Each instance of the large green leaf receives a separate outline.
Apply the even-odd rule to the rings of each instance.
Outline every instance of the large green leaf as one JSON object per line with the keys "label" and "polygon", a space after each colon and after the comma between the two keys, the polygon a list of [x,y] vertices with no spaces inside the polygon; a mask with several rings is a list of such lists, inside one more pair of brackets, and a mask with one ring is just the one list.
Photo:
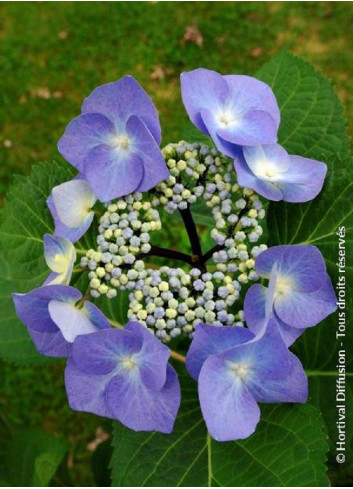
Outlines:
{"label": "large green leaf", "polygon": [[173,433],[169,436],[156,433],[136,433],[116,422],[114,430],[114,453],[111,461],[113,486],[118,487],[136,486],[140,487],[161,486],[213,486],[236,487],[256,486],[260,487],[277,486],[328,486],[328,481],[325,475],[325,453],[327,449],[327,437],[319,411],[311,405],[262,405],[262,419],[254,435],[244,441],[220,443],[211,439],[207,433],[199,408],[195,382],[181,374],[183,400]]}
{"label": "large green leaf", "polygon": [[343,159],[349,155],[348,138],[344,132],[346,128],[343,111],[336,94],[329,80],[314,69],[312,65],[286,51],[282,51],[268,62],[257,72],[256,76],[270,85],[274,91],[281,110],[281,123],[279,131],[279,141],[290,153],[313,158],[322,159],[324,155],[339,154]]}
{"label": "large green leaf", "polygon": [[6,478],[10,481],[13,486],[34,487],[38,486],[43,487],[47,487],[55,473],[66,452],[66,445],[64,441],[56,438],[44,432],[33,429],[23,429],[14,434],[6,444]]}

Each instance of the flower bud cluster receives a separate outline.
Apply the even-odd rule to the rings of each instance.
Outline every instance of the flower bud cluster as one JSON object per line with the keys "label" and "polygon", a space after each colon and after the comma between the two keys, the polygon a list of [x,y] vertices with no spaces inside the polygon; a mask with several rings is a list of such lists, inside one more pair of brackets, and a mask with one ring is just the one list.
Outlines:
{"label": "flower bud cluster", "polygon": [[167,166],[170,172],[170,176],[168,180],[158,185],[155,190],[155,197],[152,203],[154,206],[163,205],[165,209],[168,213],[172,213],[178,209],[182,210],[187,208],[187,206],[195,203],[206,191],[206,180],[213,181],[214,175],[218,172],[218,168],[230,161],[215,149],[199,143],[189,143],[182,141],[178,143],[168,144],[162,151],[166,161]]}
{"label": "flower bud cluster", "polygon": [[195,326],[201,322],[219,325],[233,325],[236,321],[238,326],[243,325],[240,319],[242,312],[235,317],[229,310],[239,297],[240,284],[229,276],[217,271],[213,273],[208,272],[203,273],[196,267],[187,272],[180,268],[171,268],[163,265],[159,270],[147,270],[147,277],[143,282],[137,282],[135,291],[130,293],[130,305],[128,313],[128,319],[139,321],[156,334],[157,338],[167,341],[182,334],[192,337]]}
{"label": "flower bud cluster", "polygon": [[[267,248],[264,244],[256,245],[263,232],[260,222],[266,215],[261,200],[252,190],[238,187],[232,161],[217,151],[199,143],[190,144],[182,141],[176,144],[169,144],[163,151],[170,174],[170,178],[144,196],[137,192],[109,204],[100,220],[97,250],[90,250],[81,261],[81,265],[89,268],[91,294],[94,298],[106,294],[108,298],[114,298],[119,291],[130,290],[128,318],[137,320],[155,333],[160,340],[168,341],[182,334],[191,337],[197,324],[201,322],[219,325],[243,325],[243,313],[235,305],[239,297],[242,285],[259,278],[254,268],[256,257]],[[162,206],[169,214],[192,206],[196,203],[202,205],[205,212],[213,216],[210,233],[215,245],[209,253],[208,260],[197,268],[172,268],[165,265],[156,270],[142,260],[151,252],[151,232],[161,230],[161,222],[157,207]]]}
{"label": "flower bud cluster", "polygon": [[[210,148],[200,143],[188,143],[182,141],[175,144],[169,144],[163,150],[167,165],[170,170],[171,175],[167,182],[163,182],[156,187],[156,198],[152,201],[153,205],[163,205],[167,212],[172,213],[178,209],[182,210],[195,202],[197,198],[202,198],[207,207],[211,210],[214,220],[214,225],[211,231],[211,237],[222,250],[214,253],[212,257],[218,271],[224,272],[237,273],[239,282],[246,283],[258,279],[254,266],[258,247],[252,244],[257,243],[264,231],[258,221],[265,219],[265,211],[258,196],[252,189],[242,188],[238,185],[232,161],[214,148]],[[261,245],[261,251],[266,249],[266,245]]]}
{"label": "flower bud cluster", "polygon": [[117,294],[117,290],[133,289],[137,280],[142,280],[146,277],[144,263],[138,259],[140,255],[148,254],[151,250],[150,239],[150,232],[161,230],[161,223],[158,211],[152,207],[150,202],[143,201],[141,193],[136,192],[108,205],[106,211],[100,219],[99,232],[97,239],[97,250],[90,249],[81,260],[81,266],[90,268],[89,274],[91,294],[94,298],[105,294],[110,298],[114,298]]}

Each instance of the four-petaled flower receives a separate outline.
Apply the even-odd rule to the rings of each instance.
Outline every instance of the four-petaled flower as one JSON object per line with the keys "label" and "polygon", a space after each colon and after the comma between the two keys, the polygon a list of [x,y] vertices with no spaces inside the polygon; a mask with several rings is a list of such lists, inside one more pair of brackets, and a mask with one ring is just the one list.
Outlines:
{"label": "four-petaled flower", "polygon": [[133,77],[125,76],[117,82],[109,83],[96,88],[85,100],[82,107],[82,114],[74,119],[67,127],[65,132],[58,144],[59,152],[84,176],[99,199],[104,202],[138,191],[144,192],[155,186],[160,182],[168,178],[169,174],[161,152],[159,146],[161,139],[160,125],[156,110],[151,100]]}
{"label": "four-petaled flower", "polygon": [[180,388],[177,376],[174,370],[168,363],[170,350],[151,334],[148,330],[138,323],[130,321],[122,330],[104,330],[91,335],[78,336],[74,343],[72,354],[67,364],[65,379],[69,402],[72,409],[90,412],[118,420],[135,431],[159,431],[165,433],[171,433],[180,403]]}
{"label": "four-petaled flower", "polygon": [[289,351],[284,343],[275,320],[273,318],[258,337],[249,330],[239,327],[219,327],[200,323],[196,328],[195,335],[187,356],[187,368],[189,373],[198,383],[198,389],[201,408],[208,430],[213,438],[219,441],[227,441],[247,438],[253,433],[260,418],[260,410],[257,403],[307,402],[307,378],[299,360]]}
{"label": "four-petaled flower", "polygon": [[272,247],[262,253],[256,260],[255,268],[260,277],[269,278],[268,287],[255,283],[247,292],[244,303],[245,318],[249,328],[256,333],[261,332],[269,318],[273,316],[279,325],[282,336],[287,345],[291,345],[303,332],[306,328],[314,326],[337,309],[336,296],[321,253],[314,245],[285,245]]}

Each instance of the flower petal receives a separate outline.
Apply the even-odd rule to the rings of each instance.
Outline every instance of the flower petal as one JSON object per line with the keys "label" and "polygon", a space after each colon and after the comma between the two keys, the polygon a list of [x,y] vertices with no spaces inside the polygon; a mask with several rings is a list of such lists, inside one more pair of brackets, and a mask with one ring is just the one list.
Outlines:
{"label": "flower petal", "polygon": [[122,374],[114,376],[107,386],[105,395],[107,404],[111,411],[114,417],[128,427],[136,431],[156,431],[164,433],[172,433],[174,423],[180,404],[180,388],[178,378],[173,368],[168,364],[166,384],[159,390],[155,390],[147,388],[138,375],[130,374]]}
{"label": "flower petal", "polygon": [[91,149],[109,140],[115,133],[114,124],[107,118],[100,114],[100,109],[95,113],[84,114],[77,117],[70,122],[66,128],[65,132],[58,143],[58,150],[69,163],[84,173],[84,163],[87,155]]}
{"label": "flower petal", "polygon": [[58,330],[55,332],[39,332],[33,329],[28,328],[29,334],[38,352],[43,355],[51,357],[60,358],[69,357],[71,353],[72,345],[65,340],[60,330]]}
{"label": "flower petal", "polygon": [[287,202],[297,203],[300,202],[306,202],[315,198],[319,194],[322,189],[327,171],[327,166],[322,162],[305,158],[298,156],[290,156],[290,166],[288,172],[284,175],[286,182],[280,185],[280,189],[283,195],[283,200]]}
{"label": "flower petal", "polygon": [[93,333],[97,330],[96,326],[91,322],[84,309],[78,309],[75,304],[62,302],[55,300],[51,300],[48,305],[49,314],[62,333],[66,341],[72,343],[78,335]]}
{"label": "flower petal", "polygon": [[321,288],[312,292],[294,291],[287,295],[277,296],[274,302],[274,309],[280,319],[290,326],[300,328],[313,327],[337,309],[336,297],[330,277],[326,274],[323,284]]}
{"label": "flower petal", "polygon": [[140,117],[146,125],[157,143],[160,144],[161,140],[161,130],[157,112],[151,99],[135,79],[131,76],[124,76],[120,80],[97,87],[84,101],[82,108],[82,113],[98,113],[102,114],[114,123],[118,129],[124,126],[131,115],[136,115]]}
{"label": "flower petal", "polygon": [[102,375],[91,375],[83,373],[81,369],[76,364],[73,358],[69,358],[65,371],[65,385],[69,403],[71,409],[78,411],[89,412],[105,417],[112,418],[113,416],[105,401],[105,390],[108,379]]}
{"label": "flower petal", "polygon": [[60,300],[64,302],[77,302],[82,296],[80,292],[72,287],[63,285],[51,285],[49,286],[44,286],[33,290],[25,294],[13,294],[13,298],[17,315],[26,326],[39,332],[54,332],[58,331],[58,328],[51,318],[48,309],[48,304],[50,300]]}
{"label": "flower petal", "polygon": [[229,89],[223,76],[214,71],[202,68],[191,71],[182,73],[180,77],[181,85],[181,90],[183,103],[190,118],[194,125],[204,133],[209,134],[208,125],[204,121],[201,115],[201,110],[206,109],[214,116],[220,111],[226,102],[229,93]]}
{"label": "flower petal", "polygon": [[[283,322],[276,314],[273,309],[273,302],[270,298],[271,294],[267,288],[259,284],[254,284],[247,292],[244,302],[244,313],[246,322],[249,329],[257,335],[260,335],[266,327],[272,314],[277,321],[281,335],[286,345],[289,346],[306,330],[292,327]],[[266,306],[271,307],[271,310],[266,313]]]}
{"label": "flower petal", "polygon": [[228,349],[219,355],[223,359],[228,360],[231,364],[243,366],[247,372],[244,380],[250,389],[252,380],[267,382],[269,380],[283,380],[288,374],[290,370],[290,363],[288,355],[288,350],[281,336],[278,325],[274,319],[271,319],[261,333],[250,341]]}
{"label": "flower petal", "polygon": [[251,110],[236,118],[234,123],[232,123],[225,127],[218,127],[217,131],[217,135],[228,142],[242,146],[252,146],[256,145],[276,143],[277,139],[277,126],[273,118],[269,113],[259,110]]}
{"label": "flower petal", "polygon": [[48,266],[56,275],[50,274],[50,275],[45,282],[45,285],[50,285],[61,284],[68,285],[70,281],[75,260],[76,260],[76,250],[72,243],[64,238],[56,236],[53,236],[46,234],[43,239],[44,243],[44,253],[46,262]]}
{"label": "flower petal", "polygon": [[150,331],[138,322],[130,321],[126,325],[124,329],[133,332],[141,339],[142,345],[141,349],[136,356],[136,360],[140,367],[140,371],[141,379],[147,387],[156,390],[162,389],[166,381],[167,369],[167,365],[170,354],[169,348],[161,343]]}
{"label": "flower petal", "polygon": [[253,77],[245,75],[225,75],[224,78],[229,88],[229,98],[232,102],[233,108],[240,112],[247,111],[250,109],[261,110],[269,113],[275,122],[277,129],[278,129],[280,122],[280,111],[274,94],[269,85]]}
{"label": "flower petal", "polygon": [[250,188],[254,190],[259,194],[268,199],[274,201],[280,201],[283,197],[282,193],[279,189],[277,184],[269,181],[265,181],[256,177],[253,173],[249,168],[242,154],[238,154],[234,161],[234,168],[237,174],[237,179],[240,186]]}
{"label": "flower petal", "polygon": [[253,433],[260,418],[260,410],[253,396],[243,382],[233,374],[227,366],[224,360],[215,356],[211,356],[205,362],[202,367],[199,378],[199,395],[201,408],[208,430],[213,438],[218,441],[226,441],[242,439],[246,438]]}
{"label": "flower petal", "polygon": [[214,116],[209,109],[201,109],[200,114],[203,122],[206,127],[209,134],[217,148],[221,152],[230,157],[237,157],[241,152],[241,147],[225,140],[220,137],[217,132],[218,126],[217,122]]}
{"label": "flower petal", "polygon": [[85,160],[85,175],[95,193],[102,202],[106,202],[123,196],[133,192],[137,190],[143,179],[144,175],[143,163],[141,158],[138,154],[123,150],[122,151],[103,144],[92,149],[88,154]]}
{"label": "flower petal", "polygon": [[74,243],[80,239],[85,233],[89,228],[93,220],[94,214],[92,213],[80,227],[76,228],[70,228],[64,225],[60,220],[54,204],[52,195],[50,195],[47,200],[47,205],[53,218],[55,227],[54,234],[61,237],[65,238]]}
{"label": "flower petal", "polygon": [[186,357],[186,367],[191,377],[197,380],[203,364],[209,356],[220,353],[227,349],[251,340],[255,337],[252,332],[245,328],[240,327],[216,326],[201,323],[196,326],[194,337]]}
{"label": "flower petal", "polygon": [[261,253],[256,260],[255,269],[262,277],[269,277],[274,264],[277,263],[277,281],[284,277],[290,279],[294,288],[299,291],[304,292],[311,292],[320,288],[326,276],[326,268],[324,260],[319,250],[315,246],[309,245],[278,245],[270,248]]}
{"label": "flower petal", "polygon": [[144,192],[154,187],[159,183],[169,178],[169,173],[162,152],[144,123],[139,117],[131,116],[127,122],[126,126],[126,130],[133,140],[133,150],[141,159],[143,163],[143,177],[139,185],[137,191]]}
{"label": "flower petal", "polygon": [[54,205],[60,220],[64,225],[73,228],[77,228],[83,226],[88,218],[92,220],[93,216],[92,208],[97,199],[88,182],[82,179],[75,179],[68,182],[66,182],[53,188],[52,192]]}
{"label": "flower petal", "polygon": [[291,367],[287,377],[283,380],[278,381],[269,379],[266,382],[262,381],[256,382],[255,378],[251,385],[251,391],[257,402],[271,403],[286,402],[304,403],[307,402],[308,392],[308,380],[301,363],[295,355],[289,352],[289,358]]}
{"label": "flower petal", "polygon": [[266,316],[265,311],[268,289],[260,284],[253,284],[248,290],[245,297],[244,302],[244,314],[246,323],[248,327],[253,333],[258,334],[261,332],[266,325]]}
{"label": "flower petal", "polygon": [[26,294],[13,294],[13,298],[17,315],[26,326],[39,352],[48,356],[61,357],[69,355],[71,351],[71,344],[67,343],[58,327],[49,314],[48,305],[51,300],[59,300],[73,303],[79,300],[82,296],[80,292],[72,287],[61,285],[50,285],[35,289]]}
{"label": "flower petal", "polygon": [[247,147],[243,148],[243,155],[248,166],[254,175],[259,176],[265,174],[266,169],[272,169],[272,171],[278,174],[285,174],[290,166],[290,157],[284,148],[277,144],[270,144],[261,146]]}
{"label": "flower petal", "polygon": [[119,369],[119,360],[137,353],[141,350],[142,344],[141,339],[131,332],[126,330],[118,330],[110,328],[101,330],[89,335],[82,335],[77,337],[74,342],[72,356],[77,366],[83,373],[101,375],[108,374]]}
{"label": "flower petal", "polygon": [[301,328],[289,326],[289,325],[282,321],[274,311],[274,318],[278,324],[280,329],[281,335],[287,347],[291,346],[301,335],[305,332],[306,328]]}

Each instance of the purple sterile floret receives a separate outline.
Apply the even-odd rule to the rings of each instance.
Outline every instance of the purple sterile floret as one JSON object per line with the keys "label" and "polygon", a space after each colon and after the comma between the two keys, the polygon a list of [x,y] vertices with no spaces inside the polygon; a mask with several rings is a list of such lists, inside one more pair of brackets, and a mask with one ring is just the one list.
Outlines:
{"label": "purple sterile floret", "polygon": [[299,156],[289,155],[279,144],[271,144],[262,146],[246,147],[242,151],[235,159],[234,166],[237,173],[238,182],[241,186],[251,188],[261,195],[270,200],[277,201],[281,200],[293,203],[306,202],[315,198],[322,189],[327,171],[327,167],[324,163]]}
{"label": "purple sterile floret", "polygon": [[264,83],[252,77],[241,75],[228,75],[224,76],[214,71],[201,68],[181,74],[181,86],[183,103],[191,120],[198,129],[211,136],[218,150],[229,156],[236,156],[240,150],[240,146],[249,146],[275,143],[277,139],[277,132],[280,121],[280,112],[274,95],[270,87]]}
{"label": "purple sterile floret", "polygon": [[158,341],[150,332],[139,323],[131,321],[121,330],[103,330],[91,335],[81,335],[75,340],[71,357],[68,362],[65,374],[66,389],[70,405],[72,409],[88,412],[118,420],[135,431],[159,431],[165,433],[171,433],[180,403],[180,388],[177,376],[174,370],[168,363],[169,349]]}
{"label": "purple sterile floret", "polygon": [[[212,326],[196,328],[194,340],[198,347],[191,346],[189,356],[189,366],[193,358],[201,356],[203,361],[198,379],[199,396],[202,413],[211,436],[218,441],[227,441],[247,438],[253,433],[260,418],[260,410],[257,403],[298,402],[307,402],[307,378],[299,361],[287,348],[282,338],[276,320],[272,319],[260,335],[256,336],[248,330],[238,327]],[[242,331],[247,331],[247,340]],[[217,330],[216,336],[210,328]],[[193,374],[200,368],[198,364]],[[214,347],[209,347],[210,342]],[[197,338],[200,334],[203,338]]]}
{"label": "purple sterile floret", "polygon": [[269,318],[273,316],[279,325],[283,338],[287,345],[291,344],[301,335],[305,328],[314,326],[337,309],[336,297],[330,277],[327,273],[324,260],[319,250],[311,245],[288,245],[272,247],[262,253],[256,260],[255,269],[261,277],[269,278],[268,288],[256,283],[248,291],[245,298],[244,307],[245,318],[249,328],[256,333],[260,332],[265,326]]}
{"label": "purple sterile floret", "polygon": [[75,288],[64,285],[48,285],[33,290],[25,294],[13,294],[13,298],[17,315],[26,326],[32,339],[38,351],[44,355],[56,357],[64,357],[70,355],[73,342],[77,335],[92,333],[100,329],[111,328],[110,324],[102,312],[93,304],[87,301],[80,305],[76,304],[82,299],[82,294]]}
{"label": "purple sterile floret", "polygon": [[161,138],[159,121],[157,112],[151,100],[133,77],[127,75],[118,81],[98,87],[85,100],[82,107],[82,114],[74,119],[67,127],[65,132],[58,144],[59,151],[69,162],[81,172],[88,181],[98,198],[104,202],[126,195],[135,191],[146,191],[168,178],[169,174],[159,146]]}

